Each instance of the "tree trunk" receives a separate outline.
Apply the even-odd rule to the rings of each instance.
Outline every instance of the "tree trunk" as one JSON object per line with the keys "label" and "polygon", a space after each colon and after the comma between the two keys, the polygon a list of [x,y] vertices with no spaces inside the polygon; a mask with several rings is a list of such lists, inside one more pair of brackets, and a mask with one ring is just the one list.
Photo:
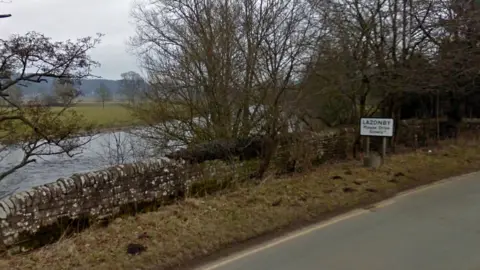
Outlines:
{"label": "tree trunk", "polygon": [[393,114],[394,126],[393,135],[391,139],[391,149],[394,154],[396,151],[396,146],[398,139],[399,130],[401,118],[401,106],[397,105],[395,109]]}
{"label": "tree trunk", "polygon": [[270,165],[272,159],[276,152],[278,145],[278,140],[277,136],[273,136],[271,137],[266,139],[262,150],[262,161],[256,174],[255,173],[255,178],[259,179],[263,178]]}
{"label": "tree trunk", "polygon": [[437,88],[436,93],[435,111],[436,123],[436,138],[437,144],[440,139],[440,123],[439,106],[440,103],[439,92]]}

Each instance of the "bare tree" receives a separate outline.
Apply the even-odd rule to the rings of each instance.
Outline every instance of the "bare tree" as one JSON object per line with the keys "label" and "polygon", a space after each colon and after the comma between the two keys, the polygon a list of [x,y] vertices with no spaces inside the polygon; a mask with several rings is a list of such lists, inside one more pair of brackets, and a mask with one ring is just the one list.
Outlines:
{"label": "bare tree", "polygon": [[[333,91],[342,94],[351,101],[353,108],[351,121],[356,123],[359,117],[371,115],[372,111],[368,109],[367,100],[370,97],[375,105],[382,101],[384,96],[415,87],[412,83],[417,80],[412,76],[427,70],[422,70],[415,65],[417,69],[412,70],[412,63],[419,60],[418,56],[425,55],[432,48],[422,33],[422,26],[428,13],[428,6],[421,1],[377,0],[364,1],[354,0],[343,0],[331,2],[322,2],[322,5],[317,5],[317,10],[325,19],[329,34],[322,43],[312,65],[311,73],[312,79],[328,88],[333,85],[339,91]],[[421,21],[413,20],[414,16],[418,16]]]}
{"label": "bare tree", "polygon": [[129,71],[121,74],[122,79],[121,80],[121,92],[128,102],[132,104],[135,104],[138,98],[142,96],[146,84],[144,79],[141,76],[141,75],[133,71]]}
{"label": "bare tree", "polygon": [[275,142],[278,133],[287,130],[287,121],[295,112],[295,102],[302,97],[299,82],[309,58],[319,39],[319,33],[312,27],[315,17],[307,3],[301,0],[269,1],[248,0],[223,2],[190,0],[186,1],[158,1],[153,4],[140,4],[134,12],[137,23],[137,34],[132,40],[132,45],[136,50],[150,79],[150,90],[146,92],[147,103],[135,107],[136,114],[152,127],[150,137],[163,141],[163,147],[173,142],[184,145],[216,139],[227,139],[257,134],[269,137]]}
{"label": "bare tree", "polygon": [[100,35],[96,38],[86,37],[76,41],[55,42],[41,34],[34,32],[30,32],[25,35],[14,35],[7,39],[0,40],[0,95],[2,100],[10,105],[0,110],[0,138],[3,154],[11,147],[15,146],[23,150],[23,158],[17,163],[0,173],[0,180],[26,165],[35,161],[37,157],[49,155],[65,154],[73,156],[88,139],[78,137],[78,133],[83,131],[88,132],[91,126],[79,115],[74,111],[69,109],[68,104],[59,110],[53,110],[37,101],[33,101],[26,104],[18,104],[13,102],[7,92],[10,87],[30,82],[37,83],[42,82],[49,78],[61,79],[74,81],[90,76],[92,67],[97,65],[96,61],[91,60],[87,53],[100,41]]}
{"label": "bare tree", "polygon": [[[236,1],[163,0],[150,3],[140,3],[134,11],[138,31],[131,44],[136,51],[148,76],[150,89],[145,92],[146,101],[133,107],[135,113],[151,127],[148,137],[156,141],[158,146],[187,145],[218,139],[228,139],[256,135],[265,136],[271,141],[273,152],[279,135],[291,129],[290,120],[299,119],[308,126],[312,126],[308,119],[317,119],[323,126],[356,125],[361,117],[376,115],[400,119],[403,105],[410,99],[413,93],[420,95],[452,95],[464,98],[470,92],[475,92],[478,70],[474,64],[478,59],[478,19],[471,2],[456,0],[435,1],[415,0],[372,0],[304,1],[298,0],[272,1],[248,0]],[[265,168],[270,158],[265,157]]]}
{"label": "bare tree", "polygon": [[[429,1],[379,0],[343,0],[339,1],[314,1],[312,6],[324,20],[324,27],[328,29],[328,33],[321,42],[316,56],[312,58],[312,63],[305,81],[311,97],[311,103],[304,107],[307,115],[314,119],[319,119],[328,126],[358,123],[359,118],[375,115],[394,118],[399,122],[401,107],[404,101],[412,93],[428,93],[436,90],[432,83],[435,57],[438,46],[428,38],[429,34],[439,30],[437,28],[426,31],[425,26],[436,23],[438,4]],[[315,103],[323,105],[315,107]]]}
{"label": "bare tree", "polygon": [[105,103],[106,101],[110,101],[112,98],[111,90],[103,83],[101,83],[99,87],[96,89],[96,93],[97,97],[102,104],[103,108],[105,107]]}
{"label": "bare tree", "polygon": [[[480,60],[480,46],[478,41],[480,40],[480,14],[478,2],[474,1],[458,0],[444,0],[436,2],[434,7],[432,3],[431,13],[435,15],[436,20],[432,20],[427,24],[422,25],[422,29],[426,37],[431,43],[435,44],[437,53],[435,59],[435,75],[432,84],[442,92],[446,93],[448,102],[447,111],[447,116],[451,122],[460,122],[465,114],[465,102],[473,93],[478,92],[479,69],[478,64]],[[417,16],[415,19],[420,20]]]}

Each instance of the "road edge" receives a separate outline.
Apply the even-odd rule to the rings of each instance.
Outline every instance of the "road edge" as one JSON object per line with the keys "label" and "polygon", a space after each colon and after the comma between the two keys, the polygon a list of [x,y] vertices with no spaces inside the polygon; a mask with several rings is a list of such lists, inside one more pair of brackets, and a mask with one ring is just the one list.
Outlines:
{"label": "road edge", "polygon": [[[233,261],[252,253],[252,251],[257,250],[263,246],[271,245],[281,241],[294,235],[298,235],[305,231],[310,231],[323,224],[327,224],[324,227],[360,214],[367,211],[389,204],[388,202],[396,198],[404,197],[427,190],[434,187],[454,181],[461,180],[475,174],[480,173],[478,169],[474,170],[470,169],[461,174],[455,174],[439,179],[431,179],[420,182],[412,182],[402,186],[395,192],[384,192],[375,197],[364,200],[355,205],[339,208],[323,214],[309,220],[307,219],[298,220],[286,226],[246,240],[241,242],[233,243],[220,250],[204,256],[187,261],[181,265],[164,269],[167,270],[213,270],[215,265],[219,266],[225,261]],[[153,268],[157,270],[162,268]]]}

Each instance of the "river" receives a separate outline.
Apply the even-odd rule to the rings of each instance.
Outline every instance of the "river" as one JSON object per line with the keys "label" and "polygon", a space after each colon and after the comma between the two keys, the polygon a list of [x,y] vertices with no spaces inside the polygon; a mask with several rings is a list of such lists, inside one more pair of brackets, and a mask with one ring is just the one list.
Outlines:
{"label": "river", "polygon": [[[135,134],[148,134],[148,128],[141,128],[129,132],[121,131],[96,134],[89,142],[82,146],[79,153],[70,158],[67,154],[59,155],[44,156],[41,158],[36,157],[36,162],[28,164],[0,181],[0,199],[13,193],[27,190],[33,187],[56,181],[58,179],[64,177],[68,177],[75,173],[82,173],[102,169],[113,166],[117,164],[128,163],[145,160],[155,156],[153,151],[154,147],[145,140]],[[19,163],[23,156],[23,151],[16,149],[12,149],[7,152],[3,151],[0,156],[0,172],[5,171]],[[162,124],[171,130],[177,129],[188,135],[187,128],[177,121],[173,121]],[[179,149],[178,142],[170,141],[162,152],[168,151],[167,148],[171,150]],[[205,123],[201,119],[196,117],[192,120],[199,125]],[[161,155],[166,153],[155,153]]]}
{"label": "river", "polygon": [[[136,161],[147,158],[150,154],[145,146],[146,142],[139,137],[123,131],[97,134],[86,144],[80,149],[79,153],[71,157],[64,155],[55,155],[36,158],[37,161],[29,164],[3,179],[0,183],[0,198],[4,197],[10,194],[55,181],[59,178],[64,177],[68,177],[75,173],[79,173],[102,169],[120,163],[127,163]],[[0,171],[4,171],[19,163],[23,155],[23,151],[16,149],[11,149],[8,154],[0,162]]]}

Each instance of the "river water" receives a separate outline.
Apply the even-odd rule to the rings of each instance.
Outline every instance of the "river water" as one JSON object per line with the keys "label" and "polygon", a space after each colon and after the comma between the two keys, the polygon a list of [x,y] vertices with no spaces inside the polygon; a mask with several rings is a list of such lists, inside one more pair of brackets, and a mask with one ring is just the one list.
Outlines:
{"label": "river water", "polygon": [[[102,133],[94,136],[91,141],[84,145],[77,154],[72,157],[65,155],[59,155],[45,156],[41,158],[36,158],[36,162],[29,164],[3,179],[0,183],[0,198],[7,196],[10,194],[55,181],[59,178],[64,177],[68,177],[75,173],[79,173],[102,169],[112,166],[119,163],[128,163],[148,158],[151,154],[146,146],[146,142],[140,138],[130,133],[121,131],[119,132]],[[11,149],[5,157],[0,162],[0,172],[17,165],[23,157],[23,151],[16,149]]]}
{"label": "river water", "polygon": [[[180,147],[178,142],[170,141],[164,146],[163,153],[159,152],[155,153],[152,144],[141,138],[138,134],[143,134],[147,136],[150,134],[148,128],[141,128],[127,132],[122,131],[97,134],[87,143],[81,147],[80,152],[70,158],[67,154],[61,155],[42,156],[41,158],[35,157],[36,161],[25,166],[0,181],[0,199],[13,193],[27,190],[33,187],[56,181],[58,179],[64,177],[68,177],[75,173],[82,173],[107,168],[117,164],[128,163],[145,160],[156,156],[165,154],[165,151],[177,150]],[[0,154],[0,172],[4,172],[19,163],[23,157],[23,151],[18,149],[12,149],[8,152],[2,151]],[[188,128],[182,127],[182,123],[177,121],[173,121],[162,124],[171,130],[176,129],[188,136]],[[200,118],[194,118],[193,121],[201,126],[205,121]]]}

